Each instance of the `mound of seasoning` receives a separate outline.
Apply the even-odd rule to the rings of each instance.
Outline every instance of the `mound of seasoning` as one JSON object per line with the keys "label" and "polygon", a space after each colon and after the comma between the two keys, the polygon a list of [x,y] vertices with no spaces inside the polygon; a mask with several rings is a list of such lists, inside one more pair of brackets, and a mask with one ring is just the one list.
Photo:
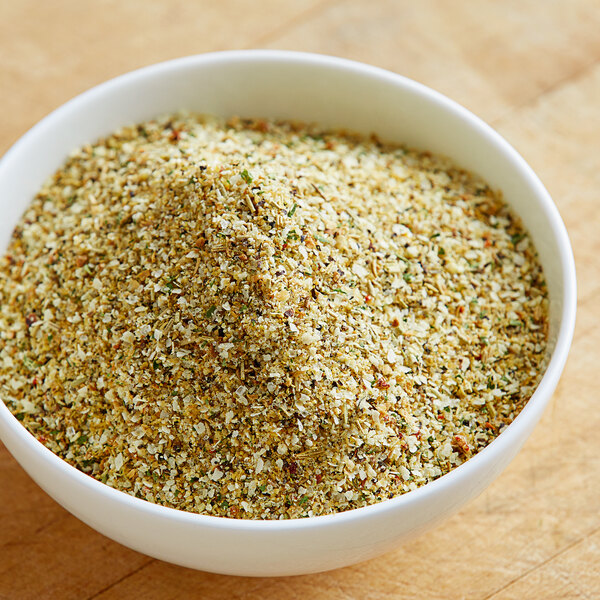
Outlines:
{"label": "mound of seasoning", "polygon": [[534,391],[543,371],[548,326],[547,291],[533,245],[516,216],[484,182],[439,157],[296,124],[234,119],[227,123],[184,113],[121,129],[105,139],[77,150],[41,189],[17,227],[0,266],[0,394],[13,413],[34,436],[70,464],[113,487],[148,501],[202,514],[253,519],[297,518],[348,510],[402,494],[442,476],[490,443],[516,416]]}

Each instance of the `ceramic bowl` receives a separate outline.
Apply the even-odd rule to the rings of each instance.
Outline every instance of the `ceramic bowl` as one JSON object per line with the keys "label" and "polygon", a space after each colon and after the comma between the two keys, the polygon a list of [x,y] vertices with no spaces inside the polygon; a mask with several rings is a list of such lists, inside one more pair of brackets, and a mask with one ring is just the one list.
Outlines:
{"label": "ceramic bowl", "polygon": [[377,68],[332,57],[276,51],[234,51],[188,57],[144,68],[104,83],[71,100],[36,125],[9,150],[0,163],[0,252],[5,250],[15,224],[46,177],[57,169],[70,151],[124,125],[182,109],[225,116],[234,115],[299,120],[376,135],[382,139],[449,156],[461,166],[482,176],[492,187],[499,189],[530,231],[546,274],[550,299],[550,363],[537,390],[514,422],[490,445],[452,472],[414,491],[378,504],[333,515],[285,521],[250,521],[199,515],[155,505],[111,488],[76,470],[40,444],[0,402],[0,435],[6,446],[32,478],[66,509],[103,534],[143,553],[188,567],[226,574],[265,576],[301,574],[331,569],[369,559],[441,522],[485,489],[515,456],[538,421],[556,385],[566,359],[574,327],[576,302],[574,262],[568,237],[555,205],[530,167],[505,140],[473,114],[442,95],[404,77]]}

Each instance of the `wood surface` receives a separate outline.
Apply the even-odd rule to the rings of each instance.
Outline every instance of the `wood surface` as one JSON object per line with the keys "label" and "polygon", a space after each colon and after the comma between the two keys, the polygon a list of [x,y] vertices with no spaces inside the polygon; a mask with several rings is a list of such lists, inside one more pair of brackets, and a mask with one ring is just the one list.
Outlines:
{"label": "wood surface", "polygon": [[450,96],[486,120],[508,139],[540,175],[559,208],[573,243],[578,272],[578,319],[572,351],[559,386],[539,426],[511,466],[483,495],[436,529],[382,557],[356,566],[313,576],[259,579],[226,577],[180,568],[131,551],[88,528],[43,493],[0,445],[0,599],[40,598],[109,600],[115,598],[174,599],[178,598],[283,599],[374,599],[411,598],[501,600],[517,599],[600,598],[600,417],[598,375],[600,356],[600,194],[600,3],[596,0],[411,0],[222,0],[218,1],[68,0],[0,0],[0,155],[35,122],[74,95],[113,76],[161,60],[213,50],[262,47],[313,51],[361,60],[412,77]]}

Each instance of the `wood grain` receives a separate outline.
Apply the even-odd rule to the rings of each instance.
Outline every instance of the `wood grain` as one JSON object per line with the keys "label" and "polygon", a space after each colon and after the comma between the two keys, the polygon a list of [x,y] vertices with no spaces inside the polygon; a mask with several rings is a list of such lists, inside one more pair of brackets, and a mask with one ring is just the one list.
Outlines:
{"label": "wood grain", "polygon": [[537,0],[499,2],[495,0],[470,1],[424,0],[417,2],[406,0],[346,0],[325,7],[319,18],[302,23],[270,41],[270,47],[301,50],[340,55],[384,67],[420,81],[446,94],[487,120],[494,120],[511,109],[533,101],[546,91],[586,69],[600,58],[600,12],[596,3],[586,0],[544,2]]}
{"label": "wood grain", "polygon": [[539,174],[555,200],[569,230],[578,269],[579,313],[572,353],[552,402],[528,443],[505,473],[481,496],[448,522],[388,555],[360,565],[318,575],[280,579],[233,578],[184,569],[143,556],[99,535],[59,507],[30,480],[2,446],[0,450],[0,598],[117,599],[250,598],[380,599],[413,598],[493,600],[600,597],[600,417],[596,373],[600,359],[600,323],[597,297],[600,292],[600,35],[600,7],[596,0],[551,1],[385,0],[271,0],[207,2],[78,1],[0,0],[0,152],[4,151],[39,118],[75,94],[103,80],[142,65],[182,55],[227,48],[272,47],[329,53],[372,63],[415,78],[451,96],[493,124],[516,147]]}
{"label": "wood grain", "polygon": [[289,2],[262,0],[252,3],[251,10],[245,0],[230,0],[191,2],[175,0],[153,2],[109,0],[82,2],[75,0],[54,0],[50,3],[39,0],[0,0],[0,89],[2,93],[0,122],[2,126],[0,152],[4,151],[22,133],[46,114],[78,93],[107,79],[145,65],[181,56],[211,51],[249,47],[265,32],[290,25],[297,19],[317,8],[326,0],[296,0]]}

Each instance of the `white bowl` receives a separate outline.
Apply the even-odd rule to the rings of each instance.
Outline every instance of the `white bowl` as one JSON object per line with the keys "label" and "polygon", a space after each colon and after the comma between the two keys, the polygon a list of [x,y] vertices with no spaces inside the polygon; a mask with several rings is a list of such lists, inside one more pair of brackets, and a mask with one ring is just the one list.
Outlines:
{"label": "white bowl", "polygon": [[550,364],[536,392],[515,421],[483,451],[443,477],[410,493],[367,507],[333,515],[286,521],[248,521],[192,514],[152,504],[113,489],[76,470],[40,444],[0,402],[0,435],[8,449],[37,483],[68,510],[98,531],[132,548],[158,558],[189,567],[227,574],[265,576],[300,574],[328,570],[375,557],[448,517],[491,484],[516,454],[539,419],[560,377],[572,338],[576,307],[575,268],[567,233],[551,198],[527,164],[505,140],[470,112],[441,95],[404,77],[362,64],[324,56],[276,51],[237,51],[194,56],[147,67],[102,84],[61,106],[22,137],[0,161],[0,250],[5,250],[14,226],[45,178],[57,169],[70,151],[124,125],[182,109],[227,116],[233,115],[301,120],[366,133],[452,157],[457,164],[482,176],[492,187],[500,189],[531,233],[546,274],[550,298]]}

